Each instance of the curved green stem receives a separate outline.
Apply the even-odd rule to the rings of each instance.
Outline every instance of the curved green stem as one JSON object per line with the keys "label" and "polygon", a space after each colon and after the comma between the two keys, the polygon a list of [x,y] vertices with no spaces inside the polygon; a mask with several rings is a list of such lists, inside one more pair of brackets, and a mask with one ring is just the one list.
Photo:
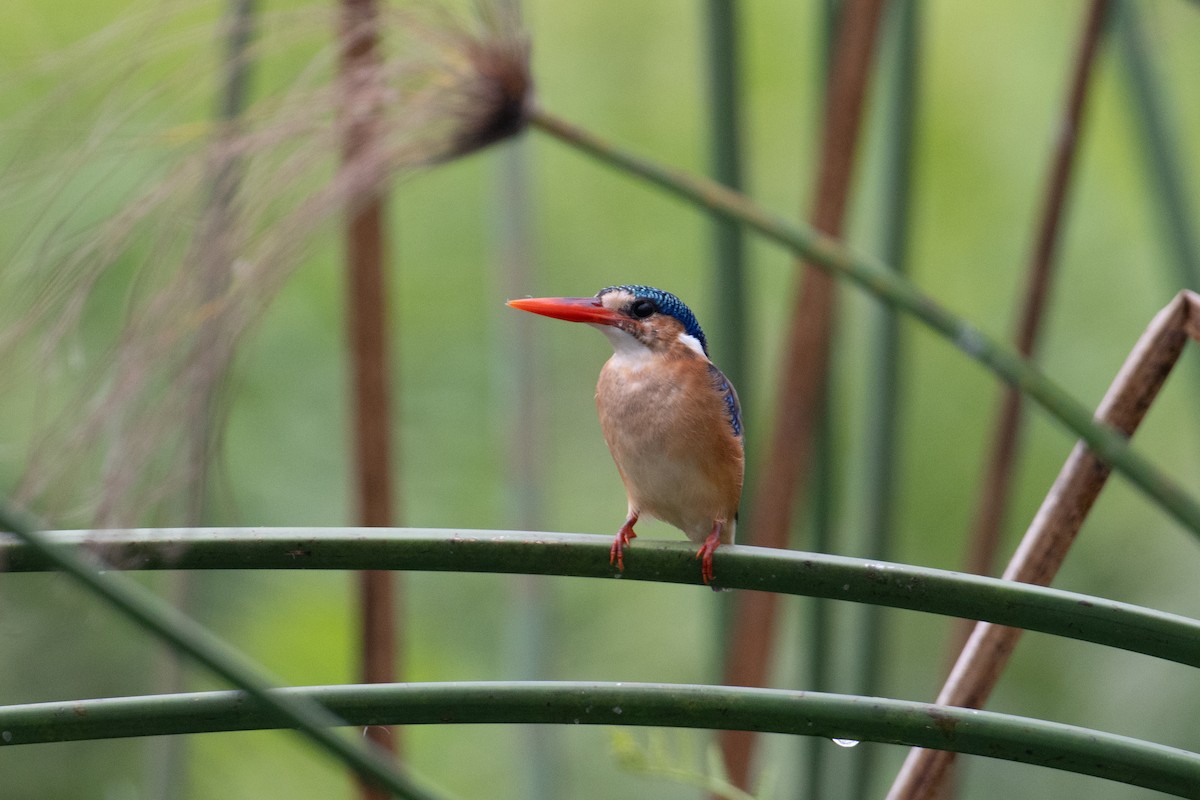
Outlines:
{"label": "curved green stem", "polygon": [[[231,684],[244,691],[239,696],[250,698],[272,714],[277,726],[293,728],[306,736],[315,744],[340,760],[363,778],[379,785],[396,797],[418,800],[432,800],[435,796],[418,787],[395,770],[388,761],[372,750],[335,734],[330,728],[345,723],[329,711],[305,697],[272,691],[272,681],[259,667],[200,625],[125,576],[101,570],[88,555],[65,540],[34,530],[27,521],[0,505],[0,530],[9,530],[13,537],[0,535],[0,564],[4,564],[4,552],[19,552],[26,561],[33,560],[44,570],[56,569],[67,574],[140,627],[151,632]],[[0,741],[15,742],[13,729],[0,727]]]}
{"label": "curved green stem", "polygon": [[[626,553],[624,574],[607,563],[611,538],[593,535],[483,530],[296,528],[221,529],[57,532],[51,536],[57,545],[83,545],[96,552],[115,569],[371,569],[507,573],[613,578],[699,585],[700,571],[690,543],[640,541]],[[1010,581],[906,565],[823,554],[739,546],[721,546],[713,562],[719,586],[852,601],[975,619],[1097,643],[1200,668],[1200,621],[1106,599]],[[0,536],[0,563],[12,572],[43,571],[56,566],[43,549]],[[74,550],[60,546],[51,551],[79,559]]]}
{"label": "curved green stem", "polygon": [[[481,683],[384,684],[295,688],[272,691],[270,695],[322,705],[350,725],[522,723],[617,725],[737,729],[871,741],[941,749],[1039,765],[1108,779],[1191,798],[1200,784],[1200,754],[1084,728],[999,713],[880,698],[806,692],[699,685],[551,682]],[[290,725],[290,719],[239,691],[59,702],[0,707],[0,729],[5,744],[272,728]]]}
{"label": "curved green stem", "polygon": [[633,174],[692,203],[739,222],[824,269],[855,284],[883,302],[918,319],[957,348],[1024,393],[1083,440],[1101,460],[1105,461],[1196,535],[1200,537],[1200,502],[1183,490],[1181,486],[1130,447],[1126,437],[1095,421],[1091,412],[1026,359],[921,292],[909,279],[891,270],[876,258],[857,252],[812,228],[769,213],[745,196],[707,179],[664,166],[619,148],[604,139],[537,108],[531,114],[530,123],[545,132],[617,168]]}

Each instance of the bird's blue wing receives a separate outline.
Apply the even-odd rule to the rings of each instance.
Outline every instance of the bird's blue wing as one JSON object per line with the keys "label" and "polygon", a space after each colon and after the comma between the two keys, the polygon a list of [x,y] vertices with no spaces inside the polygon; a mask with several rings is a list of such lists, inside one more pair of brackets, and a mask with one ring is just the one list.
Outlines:
{"label": "bird's blue wing", "polygon": [[709,363],[709,372],[715,389],[720,393],[725,405],[728,420],[733,432],[736,436],[741,437],[743,433],[740,405],[736,391],[724,374],[714,365]]}

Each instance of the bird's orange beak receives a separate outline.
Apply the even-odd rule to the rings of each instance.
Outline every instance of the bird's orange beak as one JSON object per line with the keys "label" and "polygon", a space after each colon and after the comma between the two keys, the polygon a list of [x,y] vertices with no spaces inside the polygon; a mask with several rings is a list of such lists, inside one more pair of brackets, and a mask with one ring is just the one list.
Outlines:
{"label": "bird's orange beak", "polygon": [[626,318],[603,306],[597,297],[564,297],[562,298],[531,298],[511,300],[507,301],[508,306],[533,313],[562,320],[595,324],[614,325]]}

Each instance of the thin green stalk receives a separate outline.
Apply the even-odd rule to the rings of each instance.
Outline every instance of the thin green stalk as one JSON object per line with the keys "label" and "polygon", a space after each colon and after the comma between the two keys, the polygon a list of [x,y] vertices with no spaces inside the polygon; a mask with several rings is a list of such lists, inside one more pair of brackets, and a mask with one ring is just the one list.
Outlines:
{"label": "thin green stalk", "polygon": [[[621,725],[703,728],[722,727],[800,735],[847,738],[942,749],[1050,767],[1194,798],[1200,785],[1200,754],[1090,729],[1012,715],[888,699],[807,692],[700,685],[559,682],[480,682],[364,685],[291,688],[268,693],[294,702],[300,699],[335,710],[346,725],[374,725],[517,723]],[[92,700],[0,707],[0,726],[5,744],[270,728],[287,725],[288,718],[239,692],[207,692],[194,694]]]}
{"label": "thin green stalk", "polygon": [[611,165],[631,173],[690,202],[739,221],[813,263],[857,285],[885,303],[917,319],[1004,380],[1014,385],[1087,443],[1091,450],[1193,533],[1200,537],[1200,503],[1167,475],[1135,451],[1121,434],[1095,422],[1091,412],[1032,364],[1005,345],[924,295],[912,282],[872,256],[860,254],[812,228],[769,213],[744,196],[709,180],[661,165],[615,147],[607,141],[539,109],[531,111],[530,122],[543,131]]}
{"label": "thin green stalk", "polygon": [[430,800],[436,796],[417,786],[400,774],[377,752],[335,734],[329,727],[346,724],[328,710],[306,699],[273,691],[273,680],[252,662],[193,620],[162,601],[146,589],[121,575],[99,569],[82,551],[37,531],[22,518],[0,504],[0,529],[13,533],[13,538],[5,537],[10,546],[20,539],[24,553],[37,559],[43,569],[55,569],[65,573],[138,626],[151,633],[236,687],[272,713],[278,725],[295,729],[362,777],[384,788],[395,797]]}
{"label": "thin green stalk", "polygon": [[845,0],[822,0],[820,9],[822,24],[822,35],[818,38],[822,48],[822,74],[827,80],[829,71],[829,67],[833,61],[837,34],[842,22]]}
{"label": "thin green stalk", "polygon": [[[821,389],[822,394],[813,445],[810,496],[811,549],[817,552],[832,552],[833,501],[831,495],[835,484],[831,462],[832,452],[831,444],[832,410],[830,405],[833,377],[830,370]],[[831,687],[829,680],[829,662],[832,657],[829,603],[825,599],[815,598],[804,606],[806,628],[801,635],[807,643],[801,667],[803,684],[815,691],[828,691]],[[821,4],[821,34],[818,38],[822,54],[819,71],[819,94],[825,98],[824,105],[828,113],[830,80],[845,4],[840,0],[824,0]],[[826,769],[827,741],[812,736],[804,741],[801,761],[805,766],[802,780],[797,783],[798,797],[820,800],[826,793]]]}
{"label": "thin green stalk", "polygon": [[[538,528],[543,517],[542,491],[546,483],[544,433],[548,420],[539,390],[539,340],[535,333],[537,321],[529,314],[498,313],[499,335],[494,336],[497,396],[503,398],[504,442],[507,482],[515,524],[522,529]],[[493,193],[494,245],[494,269],[499,297],[526,296],[537,284],[537,263],[533,225],[533,198],[529,152],[533,142],[523,137],[502,145]],[[550,678],[555,652],[551,613],[557,605],[547,582],[535,576],[519,576],[508,588],[504,661],[508,675],[524,679]],[[564,795],[557,764],[562,762],[555,732],[540,726],[524,726],[519,733],[515,760],[522,778],[519,795],[528,800],[550,800]],[[519,0],[502,0],[503,13],[519,19],[521,11]]]}
{"label": "thin green stalk", "polygon": [[[839,49],[853,46],[844,27],[881,15],[882,11],[865,12],[840,0],[825,0],[822,4],[823,56],[819,72],[826,116],[821,122],[823,142],[820,152],[822,158],[833,158],[828,139],[831,131],[851,132],[851,138],[861,138],[864,97],[837,93],[835,85]],[[827,364],[819,386],[811,457],[810,499],[811,548],[818,552],[834,552],[836,471],[833,464],[834,392],[835,373]],[[805,605],[807,625],[804,665],[807,684],[813,691],[828,691],[833,688],[831,662],[834,654],[831,604],[824,598],[815,598]],[[849,152],[833,179],[818,178],[813,224],[824,232],[836,232],[844,228],[845,204],[857,148],[849,144]],[[829,796],[828,768],[833,756],[829,742],[813,737],[806,740],[803,762],[807,767],[797,796],[814,800]],[[837,288],[830,282],[827,297],[819,283],[809,283],[807,274],[801,290],[821,299],[808,308],[820,306],[828,336],[823,346],[828,350],[827,361],[833,362],[833,335],[836,330]],[[862,86],[869,86],[874,35],[861,43],[867,52],[854,59],[862,63]],[[839,194],[844,199],[839,203],[831,199]],[[878,28],[878,19],[866,26]],[[854,16],[846,23],[847,13]]]}
{"label": "thin green stalk", "polygon": [[[830,402],[832,375],[826,386],[819,415],[820,420],[814,443],[811,501],[812,549],[817,553],[833,552],[834,517],[836,480],[833,462],[832,423]],[[807,684],[815,692],[826,692],[832,688],[831,663],[834,654],[831,603],[825,598],[814,598],[807,605],[807,623],[805,655]],[[831,744],[823,738],[813,737],[806,740],[807,766],[802,797],[818,800],[828,795],[827,777],[829,772],[826,768],[832,760]]]}
{"label": "thin green stalk", "polygon": [[[891,5],[886,33],[892,48],[891,68],[885,76],[884,128],[890,133],[883,138],[883,208],[880,252],[899,274],[906,273],[914,161],[915,119],[919,101],[918,85],[920,0],[902,0]],[[879,308],[870,357],[867,424],[868,452],[864,460],[865,489],[864,556],[873,559],[890,558],[899,426],[901,395],[900,379],[902,358],[898,314],[887,305]],[[872,605],[865,607],[858,645],[858,693],[869,696],[881,694],[887,653],[883,608]],[[851,770],[851,797],[865,800],[870,797],[880,748],[866,743],[854,751],[857,767]]]}
{"label": "thin green stalk", "polygon": [[[707,58],[709,82],[709,122],[711,141],[711,172],[714,180],[734,190],[742,188],[741,131],[739,121],[740,91],[738,45],[737,4],[732,0],[707,0]],[[714,345],[721,368],[734,385],[742,391],[745,404],[746,374],[745,318],[746,296],[744,265],[744,230],[734,219],[716,218],[714,222],[714,298],[716,307]]]}
{"label": "thin green stalk", "polygon": [[1180,282],[1189,288],[1200,289],[1200,242],[1195,224],[1197,216],[1191,209],[1187,188],[1187,171],[1180,156],[1182,151],[1170,124],[1171,117],[1160,81],[1156,78],[1140,19],[1141,12],[1136,3],[1121,0],[1117,4],[1117,30],[1131,86],[1135,112],[1132,116],[1141,128],[1148,169],[1157,188],[1166,238],[1174,254]]}
{"label": "thin green stalk", "polygon": [[[739,124],[740,88],[738,46],[738,7],[733,0],[708,0],[706,7],[707,46],[705,52],[708,70],[709,98],[709,124],[711,144],[711,174],[715,181],[736,190],[742,189],[741,129]],[[746,352],[745,230],[731,218],[713,218],[713,296],[716,312],[712,339],[717,363],[738,391],[744,408],[749,407],[749,385]],[[719,634],[713,660],[715,675],[724,674],[729,643],[733,634],[733,596],[723,596],[717,606]]]}
{"label": "thin green stalk", "polygon": [[[693,546],[683,541],[637,540],[621,574],[608,563],[611,536],[462,529],[225,528],[191,530],[77,531],[38,535],[38,546],[0,535],[0,562],[11,572],[49,571],[58,565],[47,553],[66,554],[79,563],[72,545],[83,545],[103,558],[111,569],[300,569],[445,571],[611,578],[699,585],[701,580]],[[720,586],[874,604],[979,620],[1097,643],[1200,668],[1200,621],[1107,599],[1028,584],[908,565],[825,554],[730,545],[717,550],[714,565]],[[112,576],[87,574],[102,584]]]}

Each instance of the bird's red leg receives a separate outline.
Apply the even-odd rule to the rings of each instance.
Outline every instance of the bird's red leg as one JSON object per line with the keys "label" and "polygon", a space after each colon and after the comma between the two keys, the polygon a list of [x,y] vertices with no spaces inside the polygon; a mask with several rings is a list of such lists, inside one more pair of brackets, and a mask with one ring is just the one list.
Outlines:
{"label": "bird's red leg", "polygon": [[610,550],[610,564],[616,563],[619,570],[623,571],[623,550],[637,535],[634,530],[634,526],[638,520],[638,514],[631,512],[629,516],[616,535]]}
{"label": "bird's red leg", "polygon": [[720,536],[723,529],[723,522],[719,521],[714,521],[712,529],[700,548],[697,552],[696,557],[702,559],[702,578],[705,585],[710,585],[714,579],[713,564],[713,555],[720,544]]}

